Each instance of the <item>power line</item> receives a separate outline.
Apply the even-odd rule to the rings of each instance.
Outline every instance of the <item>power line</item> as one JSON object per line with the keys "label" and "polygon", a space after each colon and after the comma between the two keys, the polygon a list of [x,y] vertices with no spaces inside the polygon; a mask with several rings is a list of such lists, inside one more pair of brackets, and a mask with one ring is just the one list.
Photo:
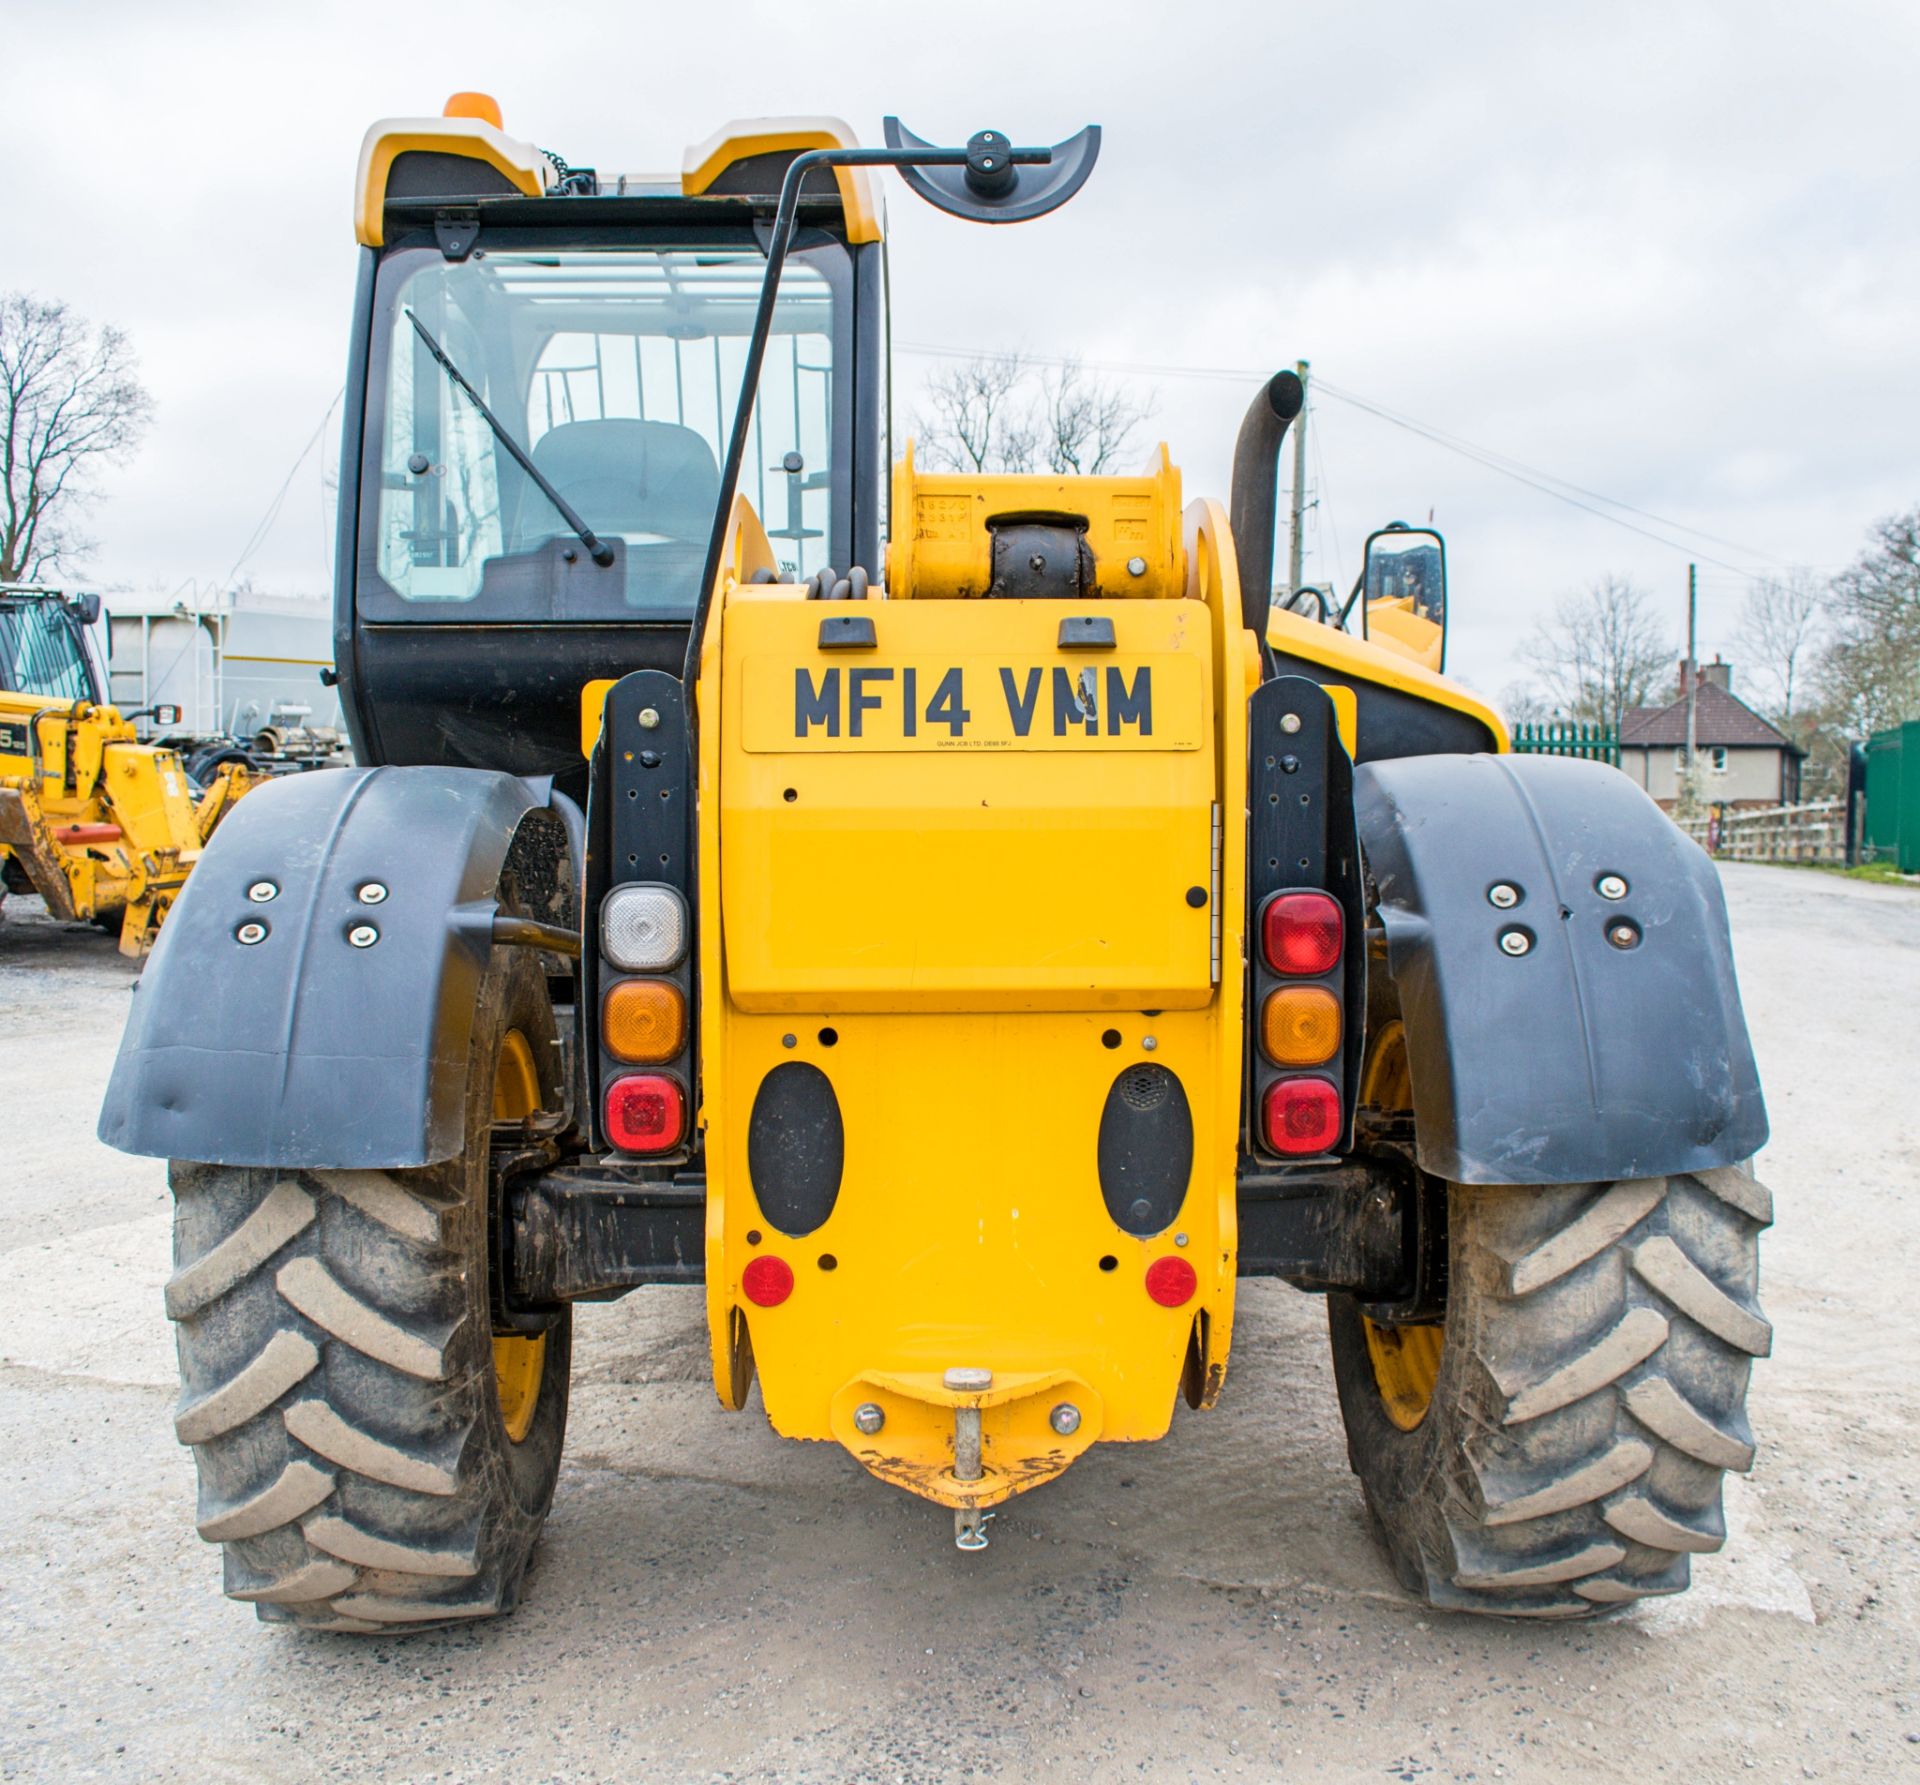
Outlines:
{"label": "power line", "polygon": [[220,586],[231,589],[235,577],[242,566],[260,547],[271,532],[294,478],[323,435],[335,409],[339,404],[344,393],[344,384],[329,403],[318,425],[291,465],[281,485]]}
{"label": "power line", "polygon": [[[1764,573],[1728,563],[1687,544],[1622,518],[1622,514],[1633,514],[1679,532],[1750,555],[1774,570],[1783,567],[1770,553],[1645,510],[1411,418],[1332,383],[1316,374],[1315,385],[1334,398],[1554,499],[1633,532],[1688,557],[1709,563],[1749,582],[1760,580]],[[1033,363],[1059,366],[1071,363],[1125,375],[1182,378],[1243,384],[1270,375],[1258,371],[1119,361],[1080,360],[1025,352],[1022,357]],[[971,359],[980,357],[978,350],[896,341],[896,348],[906,353],[935,358]]]}
{"label": "power line", "polygon": [[[1751,581],[1762,580],[1762,572],[1746,569],[1604,510],[1570,491],[1579,486],[1568,485],[1546,473],[1532,474],[1494,454],[1448,437],[1438,431],[1391,412],[1352,393],[1342,391],[1321,380],[1323,390],[1340,400],[1539,492],[1692,558],[1706,562]],[[1634,513],[1645,512],[1605,497],[1595,498]],[[1744,545],[1733,548],[1764,558],[1763,554]],[[1697,534],[1710,540],[1713,535]]]}

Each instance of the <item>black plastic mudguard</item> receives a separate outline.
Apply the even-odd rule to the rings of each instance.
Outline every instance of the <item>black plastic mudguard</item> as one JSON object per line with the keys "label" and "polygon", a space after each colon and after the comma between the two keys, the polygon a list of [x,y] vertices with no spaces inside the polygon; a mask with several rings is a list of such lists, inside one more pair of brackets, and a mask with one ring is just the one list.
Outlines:
{"label": "black plastic mudguard", "polygon": [[[1694,1172],[1746,1160],[1767,1140],[1768,1124],[1736,982],[1723,895],[1713,864],[1625,775],[1605,765],[1560,757],[1421,756],[1363,765],[1355,775],[1359,829],[1410,1053],[1419,1162],[1425,1170],[1458,1183],[1564,1183]],[[1502,909],[1491,896],[1500,885],[1517,889],[1519,902]],[[1624,897],[1604,897],[1600,882],[1614,876],[1627,883]]]}
{"label": "black plastic mudguard", "polygon": [[[99,1122],[99,1138],[124,1152],[212,1163],[325,1169],[414,1167],[450,1158],[464,1146],[466,1065],[479,979],[489,957],[496,890],[517,830],[538,802],[526,784],[502,773],[418,766],[333,770],[277,779],[246,796],[219,826],[164,925],[139,983]],[[370,904],[362,890],[377,884],[386,893]]]}

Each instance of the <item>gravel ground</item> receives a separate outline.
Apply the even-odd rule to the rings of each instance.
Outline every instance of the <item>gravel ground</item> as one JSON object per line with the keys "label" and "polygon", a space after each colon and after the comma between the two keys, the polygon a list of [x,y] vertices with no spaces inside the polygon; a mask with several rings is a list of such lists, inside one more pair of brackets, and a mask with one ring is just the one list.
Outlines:
{"label": "gravel ground", "polygon": [[192,1535],[193,1464],[172,1439],[173,1352],[160,1301],[170,1240],[163,1167],[99,1147],[92,1124],[135,972],[104,939],[13,899],[0,932],[0,1063],[7,1161],[0,1353],[0,1778],[943,1781],[952,1779],[1873,1780],[1920,1776],[1920,1543],[1916,1542],[1919,1317],[1904,1274],[1920,1251],[1920,1136],[1912,1014],[1920,998],[1920,893],[1786,870],[1729,868],[1736,946],[1777,1137],[1759,1167],[1778,1197],[1761,1282],[1777,1345],[1754,1379],[1755,1472],[1729,1482],[1729,1548],[1696,1564],[1694,1591],[1595,1625],[1544,1626],[1431,1615],[1400,1594],[1372,1542],[1345,1459],[1318,1302],[1272,1283],[1245,1286],[1224,1403],[1150,1448],[1103,1447],[1003,1514],[985,1555],[955,1553],[947,1514],[873,1482],[835,1447],[778,1442],[755,1411],[726,1417],[708,1387],[698,1291],[656,1290],[581,1312],[568,1460],[524,1606],[511,1620],[395,1641],[296,1635],[220,1598],[218,1555]]}

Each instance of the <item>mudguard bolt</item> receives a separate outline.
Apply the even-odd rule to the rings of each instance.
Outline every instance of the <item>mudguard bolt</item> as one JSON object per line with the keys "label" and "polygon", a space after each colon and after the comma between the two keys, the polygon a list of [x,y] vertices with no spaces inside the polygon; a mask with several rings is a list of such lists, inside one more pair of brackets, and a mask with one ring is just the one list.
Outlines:
{"label": "mudguard bolt", "polygon": [[853,1423],[857,1430],[865,1435],[875,1435],[884,1428],[885,1416],[883,1409],[875,1403],[868,1402],[856,1407],[853,1416]]}
{"label": "mudguard bolt", "polygon": [[1618,949],[1625,950],[1634,948],[1640,942],[1640,933],[1637,927],[1630,922],[1617,922],[1608,929],[1608,941]]}
{"label": "mudguard bolt", "polygon": [[944,1386],[949,1392],[964,1393],[975,1393],[984,1392],[991,1388],[993,1379],[991,1370],[975,1367],[954,1367],[947,1370],[944,1375]]}
{"label": "mudguard bolt", "polygon": [[651,730],[658,728],[660,721],[660,716],[658,710],[650,707],[641,710],[638,715],[638,723],[642,729]]}
{"label": "mudguard bolt", "polygon": [[1509,929],[1501,933],[1498,944],[1504,952],[1513,957],[1520,957],[1529,953],[1532,946],[1532,938],[1522,929]]}
{"label": "mudguard bolt", "polygon": [[237,941],[243,945],[254,945],[264,940],[268,933],[267,926],[258,922],[248,922],[239,926],[235,933]]}
{"label": "mudguard bolt", "polygon": [[362,924],[353,927],[348,933],[348,940],[351,946],[361,950],[372,946],[379,940],[379,932],[372,924]]}
{"label": "mudguard bolt", "polygon": [[362,885],[358,890],[356,895],[360,903],[374,906],[384,901],[388,895],[388,889],[383,883],[372,881]]}
{"label": "mudguard bolt", "polygon": [[1144,1051],[1151,1052],[1157,1050],[1157,1038],[1149,1035],[1142,1038],[1141,1045]]}
{"label": "mudguard bolt", "polygon": [[269,880],[261,880],[250,885],[247,890],[247,896],[250,901],[256,903],[268,903],[277,896],[279,889],[276,883]]}
{"label": "mudguard bolt", "polygon": [[1070,1403],[1061,1403],[1052,1409],[1049,1418],[1049,1423],[1054,1431],[1063,1436],[1070,1435],[1076,1431],[1081,1423],[1081,1414],[1078,1408]]}
{"label": "mudguard bolt", "polygon": [[1282,732],[1291,735],[1300,732],[1302,721],[1298,714],[1289,712],[1283,715],[1280,721],[1280,728]]}
{"label": "mudguard bolt", "polygon": [[1511,884],[1502,882],[1494,884],[1488,891],[1487,896],[1490,903],[1495,907],[1501,909],[1510,909],[1519,903],[1520,894],[1517,888]]}
{"label": "mudguard bolt", "polygon": [[1628,884],[1624,878],[1616,874],[1603,874],[1596,883],[1597,890],[1602,897],[1611,901],[1617,901],[1626,897],[1629,890]]}
{"label": "mudguard bolt", "polygon": [[1144,558],[1136,556],[1129,559],[1127,563],[1128,574],[1136,578],[1142,577],[1147,573],[1148,565]]}

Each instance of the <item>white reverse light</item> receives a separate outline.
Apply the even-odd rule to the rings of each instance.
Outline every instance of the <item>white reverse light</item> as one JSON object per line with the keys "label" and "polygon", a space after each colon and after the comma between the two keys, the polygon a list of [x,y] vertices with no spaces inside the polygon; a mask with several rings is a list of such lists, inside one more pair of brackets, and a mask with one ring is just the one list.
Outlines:
{"label": "white reverse light", "polygon": [[602,953],[617,967],[632,972],[658,972],[678,964],[686,947],[687,925],[685,904],[677,889],[658,885],[630,885],[617,888],[604,899],[601,917]]}

